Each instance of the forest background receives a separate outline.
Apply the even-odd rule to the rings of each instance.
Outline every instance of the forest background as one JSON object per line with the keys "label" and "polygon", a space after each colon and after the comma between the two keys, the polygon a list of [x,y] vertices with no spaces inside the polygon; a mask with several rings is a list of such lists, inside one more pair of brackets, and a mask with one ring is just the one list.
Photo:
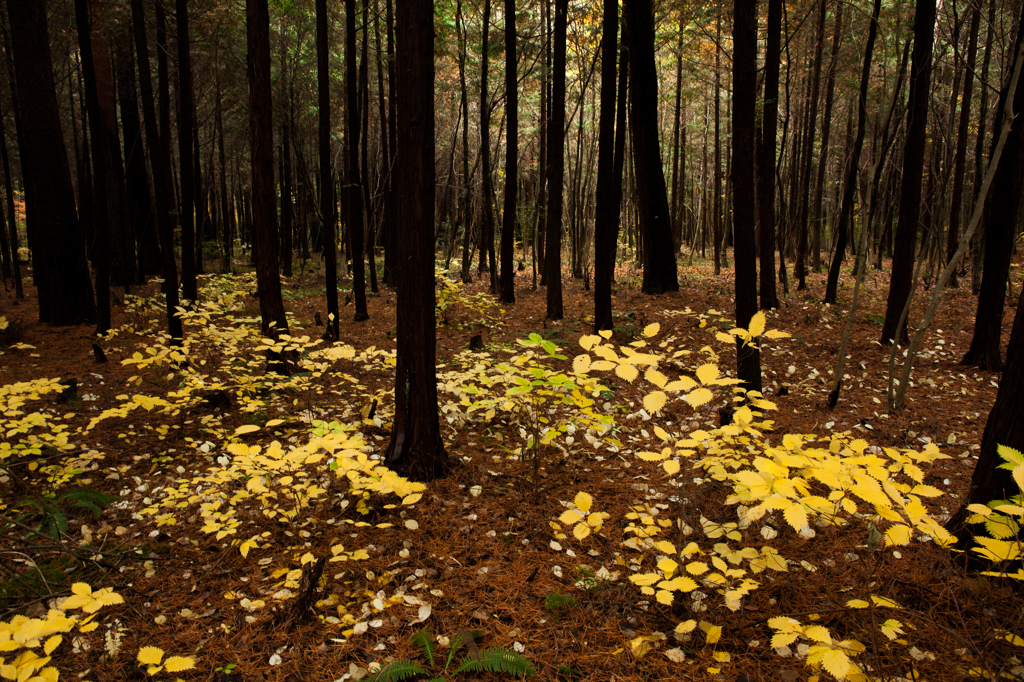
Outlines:
{"label": "forest background", "polygon": [[[1024,314],[1004,321],[1004,303],[1022,290],[1013,256],[1021,230],[1021,4],[752,2],[707,6],[678,2],[421,2],[149,2],[8,0],[0,23],[6,66],[0,73],[4,198],[0,250],[10,318],[0,318],[7,355],[2,454],[5,622],[0,627],[0,677],[53,680],[66,673],[121,675],[404,677],[435,663],[435,645],[466,658],[443,675],[482,671],[576,677],[693,676],[976,679],[1020,676],[1018,599],[1024,432],[1016,407],[1024,382]],[[953,396],[962,409],[922,433],[921,391]],[[853,431],[816,418],[848,398]],[[506,600],[533,581],[534,605],[510,609]],[[934,444],[971,448],[950,464]],[[770,419],[791,391],[795,417]],[[801,358],[785,368],[768,364],[787,352]],[[988,377],[999,393],[965,387]],[[496,585],[465,585],[498,570]],[[55,337],[44,325],[79,329]]]}

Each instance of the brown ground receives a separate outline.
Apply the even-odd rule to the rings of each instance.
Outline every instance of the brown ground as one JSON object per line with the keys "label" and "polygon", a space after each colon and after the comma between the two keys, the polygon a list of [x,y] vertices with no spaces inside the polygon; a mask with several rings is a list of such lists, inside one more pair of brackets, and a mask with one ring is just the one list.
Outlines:
{"label": "brown ground", "polygon": [[[640,606],[641,596],[616,561],[626,511],[655,491],[657,464],[546,452],[536,483],[523,463],[503,456],[502,446],[516,447],[517,434],[443,426],[448,452],[458,464],[448,478],[430,484],[422,501],[408,513],[420,526],[410,533],[394,516],[395,529],[353,528],[345,549],[368,548],[370,559],[354,564],[328,564],[322,597],[338,593],[354,605],[403,591],[433,606],[428,623],[435,634],[453,636],[468,627],[485,631],[480,647],[522,644],[542,679],[630,680],[693,679],[805,680],[813,673],[802,661],[773,654],[765,621],[772,616],[819,613],[823,624],[869,644],[863,659],[890,676],[907,675],[912,664],[928,680],[964,680],[965,654],[992,671],[1013,665],[1006,648],[990,645],[993,624],[1017,625],[1022,601],[1001,582],[967,579],[940,549],[918,541],[880,562],[844,559],[866,540],[866,528],[820,531],[812,542],[785,533],[774,545],[797,566],[761,585],[735,614],[715,605],[702,617],[726,627],[717,646],[672,641],[674,624],[690,617],[682,607]],[[292,600],[273,607],[270,570],[297,567],[295,551],[327,551],[319,529],[304,543],[285,525],[264,522],[270,542],[247,557],[184,522],[154,531],[152,519],[132,520],[144,492],[177,479],[176,466],[201,471],[212,459],[191,448],[204,441],[201,418],[216,411],[198,409],[177,419],[156,412],[107,421],[71,439],[106,454],[88,485],[130,499],[126,509],[109,507],[100,522],[86,514],[71,514],[70,543],[82,542],[81,523],[103,534],[94,542],[110,553],[96,563],[81,549],[62,584],[51,584],[53,596],[66,595],[70,581],[115,587],[127,604],[105,609],[88,651],[74,653],[67,641],[53,654],[64,679],[144,679],[131,662],[141,646],[156,645],[173,654],[197,656],[197,668],[181,675],[188,680],[356,680],[368,663],[417,654],[408,638],[419,629],[417,605],[398,604],[371,616],[368,632],[345,637],[339,624],[291,619]],[[782,297],[783,307],[768,323],[794,337],[764,344],[765,395],[778,403],[775,434],[849,431],[874,445],[922,449],[930,438],[952,458],[932,464],[925,481],[949,492],[933,510],[941,520],[956,508],[967,487],[999,376],[957,365],[970,343],[975,306],[969,287],[950,291],[917,360],[906,413],[886,414],[887,349],[878,344],[888,277],[870,272],[853,329],[843,393],[836,410],[827,410],[826,397],[853,284],[843,284],[838,308],[823,307],[824,275],[812,275],[809,290]],[[16,305],[10,292],[0,295],[0,311],[12,324],[1,336],[0,385],[41,377],[77,377],[79,400],[60,406],[48,395],[41,404],[54,414],[77,413],[65,422],[79,430],[100,411],[120,405],[115,396],[136,390],[154,396],[166,369],[144,372],[119,363],[147,342],[133,333],[102,342],[111,361],[96,365],[91,327],[53,328],[38,324],[34,290],[28,285],[29,300]],[[638,275],[621,269],[613,308],[622,314],[617,341],[655,321],[694,341],[694,350],[713,341],[692,316],[664,316],[664,310],[733,311],[731,269],[716,278],[708,264],[681,266],[681,292],[652,298],[638,293]],[[544,290],[530,291],[529,269],[517,276],[517,300],[484,331],[484,341],[495,345],[554,330],[571,362],[592,311],[592,297],[579,280],[565,280],[565,321],[545,322]],[[900,617],[912,626],[906,647],[877,642],[863,616],[842,607],[868,583],[871,593],[891,596],[907,607]],[[579,490],[586,490],[612,516],[599,537],[562,541],[562,552],[550,548],[552,522]],[[342,312],[342,341],[358,349],[394,347],[394,292],[369,298],[369,322],[351,323],[352,306]],[[388,374],[353,364],[347,369],[367,388],[340,397],[315,396],[315,412],[342,419],[392,387]],[[312,316],[326,306],[312,292],[323,287],[322,271],[313,271],[284,282],[296,323],[291,332],[320,335]],[[449,364],[476,329],[458,328],[473,312],[459,307],[438,331],[439,364]],[[573,586],[578,563],[622,571],[622,580],[587,591]],[[9,528],[0,537],[0,552],[25,551],[40,563],[55,561],[54,553]],[[3,503],[43,493],[45,486],[24,473],[25,484],[2,483]],[[18,613],[39,614],[39,602],[23,597],[0,600],[0,621]],[[662,631],[669,639],[639,660],[630,653],[630,639]],[[103,659],[102,637],[117,622],[126,629],[120,655]],[[223,595],[248,588],[250,598],[265,597],[268,607],[249,614]],[[708,484],[701,495],[702,513],[721,510],[728,488]],[[143,425],[182,425],[192,447],[175,431],[162,441]],[[249,417],[232,407],[220,414],[228,434]],[[368,441],[384,447],[387,429],[363,426]],[[120,305],[114,310],[114,326],[140,322]],[[314,529],[340,511],[314,507]],[[624,388],[615,398],[640,401],[644,390]],[[906,652],[911,645],[935,657],[913,662]],[[663,652],[679,645],[687,658],[673,663]],[[572,595],[576,604],[555,608],[551,596]],[[149,377],[138,390],[126,383],[137,373]],[[250,294],[244,315],[258,315],[258,304]],[[714,652],[730,652],[729,662],[715,662]],[[114,553],[142,547],[142,557]],[[319,616],[336,615],[332,606],[321,605]],[[799,568],[801,558],[812,562],[815,573]],[[1008,335],[1014,310],[1011,304],[1004,325]],[[1013,295],[1020,291],[1019,270],[1015,270]],[[623,420],[633,433],[646,425]],[[281,417],[275,404],[264,417]],[[723,367],[735,363],[723,352]]]}

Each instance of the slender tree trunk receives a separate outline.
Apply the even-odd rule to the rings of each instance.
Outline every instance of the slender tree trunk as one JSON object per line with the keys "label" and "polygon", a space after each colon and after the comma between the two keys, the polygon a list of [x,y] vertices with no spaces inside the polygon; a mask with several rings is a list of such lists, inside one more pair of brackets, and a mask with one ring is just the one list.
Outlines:
{"label": "slender tree trunk", "polygon": [[779,71],[781,39],[782,0],[768,0],[768,9],[766,41],[762,135],[758,163],[759,262],[760,266],[760,308],[767,310],[779,307],[779,301],[776,289],[774,251],[775,247],[775,181],[776,145],[778,122]]}
{"label": "slender tree trunk", "polygon": [[366,301],[365,284],[364,231],[359,149],[360,125],[358,77],[356,58],[356,16],[354,0],[345,0],[346,24],[345,72],[347,99],[347,124],[346,128],[348,204],[348,235],[352,258],[353,293],[355,308],[354,320],[358,322],[369,319]]}
{"label": "slender tree trunk", "polygon": [[549,200],[547,212],[546,245],[546,263],[545,267],[547,279],[546,319],[559,320],[563,318],[561,270],[562,219],[564,183],[564,163],[566,48],[567,16],[568,0],[555,0],[551,110],[548,133],[548,170]]}
{"label": "slender tree trunk", "polygon": [[282,271],[283,276],[290,278],[293,274],[292,258],[293,252],[292,242],[293,230],[293,200],[291,145],[291,128],[287,120],[282,123],[281,130],[281,203],[281,249]]}
{"label": "slender tree trunk", "polygon": [[603,13],[603,30],[601,48],[601,96],[598,151],[597,203],[595,219],[595,303],[594,332],[613,329],[611,292],[621,199],[621,174],[616,178],[614,174],[615,148],[616,58],[616,49],[618,38],[618,0],[604,0]]}
{"label": "slender tree trunk", "polygon": [[896,342],[903,344],[907,339],[906,325],[896,328],[909,295],[914,263],[914,254],[921,204],[921,190],[925,153],[935,11],[935,0],[918,0],[916,7],[908,109],[908,120],[895,247],[885,318],[881,338],[882,343]]}
{"label": "slender tree trunk", "polygon": [[193,144],[193,123],[194,109],[190,49],[188,0],[176,0],[177,53],[178,61],[178,111],[177,122],[178,134],[180,191],[179,216],[181,230],[182,294],[184,300],[190,302],[198,299],[195,257],[195,200]]}
{"label": "slender tree trunk", "polygon": [[811,269],[816,272],[821,270],[821,243],[823,216],[823,202],[827,169],[835,87],[835,78],[842,35],[842,14],[843,6],[841,2],[837,2],[835,12],[835,22],[830,62],[827,74],[826,98],[822,121],[821,148],[818,159],[816,186],[813,202],[814,206],[811,236]]}
{"label": "slender tree trunk", "polygon": [[[758,307],[755,241],[755,211],[749,198],[755,194],[754,177],[755,118],[757,50],[757,0],[735,0],[733,22],[733,100],[732,107],[733,149],[732,170],[734,227],[735,231],[735,280],[736,322],[738,327],[747,328]],[[759,351],[752,345],[737,339],[737,376],[748,390],[760,391],[762,386]]]}
{"label": "slender tree trunk", "polygon": [[[481,83],[480,118],[482,186],[483,190],[482,207],[482,218],[479,249],[480,249],[478,273],[482,278],[489,268],[488,259],[493,248],[494,230],[494,199],[493,178],[491,172],[490,149],[490,105],[488,99],[489,45],[489,29],[491,9],[491,0],[484,0],[482,36]],[[493,276],[491,286],[492,291],[496,288]]]}
{"label": "slender tree trunk", "polygon": [[2,115],[0,115],[0,157],[2,161],[4,176],[4,188],[6,196],[7,216],[7,228],[9,232],[10,247],[12,255],[12,267],[15,289],[15,299],[19,301],[24,300],[24,294],[19,252],[19,238],[17,224],[17,217],[15,209],[12,178],[7,143],[6,130]]}
{"label": "slender tree trunk", "polygon": [[514,243],[517,218],[518,160],[518,92],[515,0],[505,0],[506,105],[507,121],[505,186],[502,233],[501,238],[501,287],[499,300],[505,303],[515,303],[514,282],[515,269],[514,258]]}
{"label": "slender tree trunk", "polygon": [[326,280],[327,330],[332,339],[339,338],[339,316],[337,260],[337,239],[335,219],[331,148],[331,108],[329,66],[329,46],[330,38],[327,11],[327,0],[316,0],[316,35],[318,102],[318,150],[320,174],[320,216],[324,238],[324,251]]}
{"label": "slender tree trunk", "polygon": [[858,103],[858,119],[857,130],[853,148],[847,168],[843,197],[837,233],[837,243],[828,276],[825,302],[832,305],[836,304],[838,281],[841,265],[843,261],[852,222],[853,206],[859,173],[860,158],[866,133],[867,99],[874,45],[877,32],[878,18],[881,7],[881,0],[875,0],[866,44]]}
{"label": "slender tree trunk", "polygon": [[821,66],[822,62],[826,12],[826,0],[818,0],[818,20],[815,43],[815,53],[811,77],[811,93],[809,106],[807,131],[804,150],[804,163],[800,196],[800,207],[796,238],[797,242],[797,250],[795,272],[798,281],[797,290],[806,290],[807,255],[809,243],[809,234],[808,223],[810,211],[810,181],[813,165],[813,152],[817,121],[819,98]]}
{"label": "slender tree trunk", "polygon": [[720,275],[722,266],[722,258],[721,251],[723,227],[722,222],[722,182],[721,159],[720,114],[721,87],[720,82],[721,56],[721,6],[719,6],[716,22],[716,37],[714,87],[714,125],[715,129],[713,183],[713,239],[714,269],[715,275]]}
{"label": "slender tree trunk", "polygon": [[[954,162],[954,175],[947,238],[946,263],[950,262],[957,250],[959,244],[961,217],[964,205],[963,200],[967,144],[970,133],[969,129],[977,46],[980,24],[980,9],[976,6],[972,12],[964,74],[963,95],[960,113]],[[948,285],[955,288],[959,286],[956,271],[954,271]]]}

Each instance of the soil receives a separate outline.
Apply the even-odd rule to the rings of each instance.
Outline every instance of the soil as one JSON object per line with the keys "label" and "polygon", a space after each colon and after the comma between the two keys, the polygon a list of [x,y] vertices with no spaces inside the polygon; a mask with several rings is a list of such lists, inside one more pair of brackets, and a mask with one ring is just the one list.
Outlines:
{"label": "soil", "polygon": [[[478,646],[522,650],[544,680],[802,680],[816,674],[802,659],[774,654],[767,619],[781,615],[810,619],[867,644],[859,659],[886,676],[934,680],[973,679],[963,671],[974,666],[1007,673],[1015,664],[1008,647],[991,644],[993,628],[1019,625],[1022,601],[1005,581],[968,574],[944,551],[925,541],[873,555],[863,547],[868,535],[866,518],[844,529],[820,528],[813,541],[785,532],[772,543],[790,562],[790,571],[766,578],[735,613],[715,603],[703,614],[646,600],[619,562],[626,513],[635,505],[667,503],[658,464],[581,449],[547,448],[534,464],[509,455],[522,441],[515,430],[441,425],[453,466],[450,476],[430,483],[421,501],[409,510],[373,509],[391,528],[332,525],[345,511],[327,504],[309,508],[306,523],[266,521],[250,533],[270,533],[247,558],[226,540],[200,532],[195,513],[163,528],[135,515],[156,489],[213,464],[219,448],[205,454],[199,447],[218,428],[229,434],[254,419],[233,401],[203,405],[178,415],[139,411],[85,428],[101,412],[122,405],[122,394],[165,395],[175,384],[167,369],[143,369],[120,362],[157,341],[155,336],[126,331],[98,341],[108,361],[97,363],[92,327],[54,328],[38,323],[34,289],[25,271],[27,300],[16,303],[11,292],[0,294],[0,311],[11,325],[1,332],[0,385],[49,376],[77,380],[77,397],[63,403],[51,393],[41,400],[44,412],[63,416],[75,443],[103,454],[96,467],[71,482],[122,497],[97,519],[84,510],[71,510],[64,549],[8,526],[0,536],[0,554],[57,570],[48,591],[25,594],[4,585],[0,621],[19,613],[38,615],[76,581],[115,588],[126,602],[100,611],[101,629],[62,644],[53,655],[63,679],[112,680],[146,678],[133,662],[140,646],[158,646],[170,654],[196,656],[196,668],[180,674],[185,680],[358,680],[372,663],[419,655],[409,638],[425,625],[451,639],[468,629],[484,631]],[[808,290],[786,294],[767,325],[793,337],[761,343],[765,396],[777,404],[771,442],[790,432],[821,437],[844,430],[879,447],[922,449],[934,441],[948,457],[926,467],[926,482],[947,493],[930,509],[941,523],[956,509],[967,490],[999,376],[957,364],[970,344],[976,303],[968,285],[948,292],[917,359],[905,411],[887,412],[888,347],[879,343],[888,279],[885,272],[869,272],[853,327],[838,406],[829,410],[827,399],[853,286],[847,270],[836,307],[823,306],[824,274],[811,274]],[[438,367],[447,371],[479,333],[488,352],[534,333],[558,341],[568,370],[592,315],[593,297],[581,280],[564,279],[565,320],[545,321],[545,289],[532,291],[530,268],[516,274],[516,303],[491,310],[485,327],[462,302],[438,326]],[[715,342],[696,314],[713,310],[732,315],[733,273],[702,262],[680,266],[681,291],[656,297],[640,294],[638,272],[620,266],[615,289],[616,342],[626,344],[653,321],[690,343],[693,351]],[[299,411],[350,422],[376,398],[382,403],[376,418],[359,426],[377,456],[387,443],[391,375],[371,363],[350,363],[351,391],[321,378],[322,393],[296,402],[268,400],[262,420],[280,418],[299,424]],[[324,556],[340,534],[347,549],[366,548],[368,559],[328,565],[303,619],[290,600],[275,602],[269,595],[280,581],[271,571],[302,569],[301,553]],[[384,287],[368,299],[369,321],[353,323],[351,303],[342,309],[341,342],[354,348],[394,350],[395,293]],[[322,267],[310,262],[302,274],[282,281],[294,335],[321,336],[314,314],[325,314]],[[579,491],[587,491],[610,517],[602,530],[583,541],[554,539],[551,525]],[[865,611],[847,609],[844,602],[866,591],[898,600],[906,645],[881,637]],[[156,298],[148,313],[130,311],[118,287],[113,310],[113,327],[160,330],[158,283],[152,283],[131,293]],[[639,383],[615,388],[623,432],[640,439],[655,424],[637,415],[645,390]],[[15,474],[0,485],[3,505],[47,492],[46,478],[10,467]],[[736,519],[725,486],[709,480],[696,496],[700,515]],[[692,616],[724,627],[718,644],[675,640],[673,627]],[[347,636],[331,594],[367,625]],[[717,413],[677,416],[680,427],[718,427]],[[1003,328],[1008,336],[1022,272],[1015,265]],[[574,584],[602,567],[621,574],[617,581]],[[461,301],[490,296],[480,281],[465,286]],[[654,633],[653,648],[640,657],[630,641]],[[263,609],[242,609],[236,593],[267,601]],[[238,317],[258,317],[258,302],[250,293]],[[104,643],[119,632],[119,655],[104,656]],[[499,679],[494,673],[466,673],[457,679]],[[722,368],[735,370],[733,353],[721,353]],[[0,577],[32,571],[23,561]],[[203,325],[190,321],[186,334],[198,336]],[[924,306],[919,293],[912,324]]]}

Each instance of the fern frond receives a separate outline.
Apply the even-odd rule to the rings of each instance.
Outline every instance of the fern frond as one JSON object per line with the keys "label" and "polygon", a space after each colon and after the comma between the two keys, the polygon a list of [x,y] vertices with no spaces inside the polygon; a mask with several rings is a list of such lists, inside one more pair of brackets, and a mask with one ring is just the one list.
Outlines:
{"label": "fern frond", "polygon": [[429,627],[424,627],[411,637],[411,642],[418,646],[421,650],[428,663],[432,666],[436,664],[436,644],[432,633]]}
{"label": "fern frond", "polygon": [[462,672],[500,672],[516,677],[523,677],[536,675],[535,669],[526,657],[518,653],[502,647],[493,647],[481,651],[478,658],[466,657],[461,661],[459,667],[451,674],[456,675]]}
{"label": "fern frond", "polygon": [[397,682],[416,675],[425,675],[426,671],[415,662],[409,659],[400,659],[402,660],[393,661],[384,666],[369,678],[369,682]]}

